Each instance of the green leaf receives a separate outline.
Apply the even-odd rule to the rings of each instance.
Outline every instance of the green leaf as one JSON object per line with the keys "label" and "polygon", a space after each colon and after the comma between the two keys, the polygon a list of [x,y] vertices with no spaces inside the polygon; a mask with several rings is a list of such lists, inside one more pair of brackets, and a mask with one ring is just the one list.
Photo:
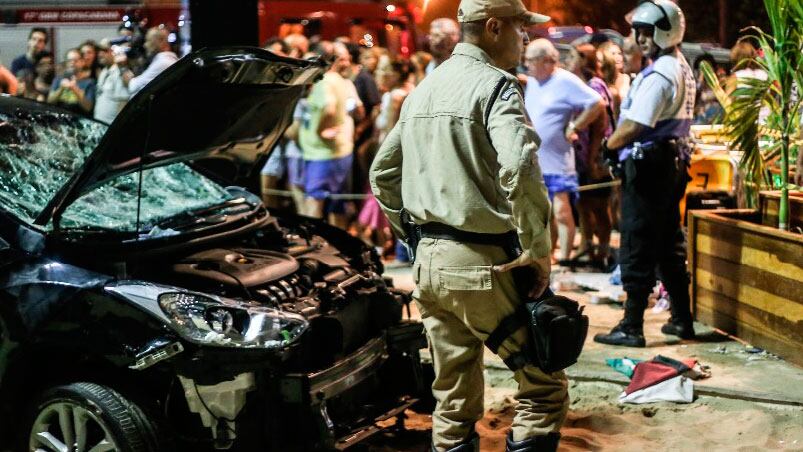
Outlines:
{"label": "green leaf", "polygon": [[[750,27],[756,34],[752,37],[762,50],[762,55],[750,62],[767,72],[767,80],[739,78],[732,92],[727,93],[717,78],[712,68],[704,63],[702,69],[706,82],[712,89],[724,109],[723,122],[724,128],[731,141],[731,146],[744,152],[739,165],[745,175],[747,192],[772,186],[789,187],[788,172],[791,138],[801,134],[801,117],[803,98],[803,2],[799,0],[763,0],[771,26],[769,32]],[[782,173],[779,177],[770,178],[767,166],[774,158],[780,158]],[[788,205],[780,206],[779,223],[784,226],[788,224]],[[767,113],[762,129],[758,125],[763,112]],[[759,146],[760,138],[768,142],[763,149]]]}

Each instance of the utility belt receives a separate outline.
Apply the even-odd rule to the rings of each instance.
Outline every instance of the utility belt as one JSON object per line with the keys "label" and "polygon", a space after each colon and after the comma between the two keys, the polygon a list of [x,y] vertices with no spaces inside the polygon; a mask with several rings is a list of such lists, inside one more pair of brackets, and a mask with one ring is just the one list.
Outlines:
{"label": "utility belt", "polygon": [[634,160],[644,160],[646,152],[655,152],[664,151],[672,153],[676,156],[680,148],[679,140],[673,138],[647,142],[635,142],[630,146],[625,148],[625,152],[629,151],[629,156]]}
{"label": "utility belt", "polygon": [[[532,267],[519,267],[511,270],[512,275],[522,301],[517,310],[502,320],[495,330],[486,338],[485,345],[496,354],[504,341],[522,327],[526,327],[527,339],[520,352],[512,354],[503,361],[514,372],[531,363],[547,373],[559,371],[577,362],[585,341],[588,329],[588,317],[583,314],[583,308],[577,302],[562,296],[556,296],[549,288],[537,299],[531,299],[528,294],[535,280]],[[504,249],[509,260],[513,260],[522,254],[516,231],[499,234],[488,234],[463,231],[444,224],[432,223],[417,226],[403,210],[402,218],[407,234],[410,247],[416,246],[422,237],[451,240],[466,243],[498,246]]]}
{"label": "utility belt", "polygon": [[619,151],[619,161],[622,162],[628,158],[635,160],[643,160],[649,157],[650,153],[655,153],[664,152],[668,153],[673,157],[686,161],[690,160],[690,147],[688,141],[684,139],[674,138],[667,138],[658,140],[645,142],[636,142],[627,146]]}
{"label": "utility belt", "polygon": [[509,257],[513,255],[517,256],[522,252],[519,246],[518,237],[515,230],[497,234],[485,233],[479,233],[460,230],[451,226],[435,222],[431,222],[418,226],[420,229],[420,234],[422,238],[444,239],[465,243],[496,246],[502,247],[507,253]]}
{"label": "utility belt", "polygon": [[675,138],[666,138],[666,139],[644,142],[636,142],[623,148],[616,150],[611,150],[605,145],[603,151],[605,161],[610,166],[612,174],[616,177],[622,177],[626,160],[630,159],[635,162],[647,160],[657,161],[666,158],[673,159],[688,166],[690,160],[691,148],[686,140]]}
{"label": "utility belt", "polygon": [[406,211],[402,209],[401,216],[402,225],[407,236],[406,244],[408,245],[412,260],[415,261],[415,254],[418,244],[422,238],[445,239],[465,243],[496,246],[503,248],[512,260],[521,253],[517,235],[515,230],[497,234],[481,233],[460,230],[451,226],[442,223],[432,222],[419,225],[414,222]]}

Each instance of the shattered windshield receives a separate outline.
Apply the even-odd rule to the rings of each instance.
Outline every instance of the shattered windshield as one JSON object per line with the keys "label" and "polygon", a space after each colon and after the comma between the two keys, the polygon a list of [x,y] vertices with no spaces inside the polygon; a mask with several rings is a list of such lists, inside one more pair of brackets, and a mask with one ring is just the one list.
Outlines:
{"label": "shattered windshield", "polygon": [[0,113],[0,201],[4,207],[24,221],[31,223],[58,191],[79,169],[105,133],[107,126],[90,120],[67,114],[49,113],[16,114],[12,115]]}
{"label": "shattered windshield", "polygon": [[[0,201],[6,209],[30,224],[64,184],[75,174],[98,143],[107,129],[106,125],[70,115],[54,113],[39,113],[28,115],[0,115]],[[185,164],[177,163],[166,166],[142,171],[142,198],[139,204],[139,217],[140,231],[147,232],[158,222],[182,212],[216,205],[233,198],[224,188],[204,177]],[[112,180],[79,198],[65,210],[60,224],[62,228],[93,229],[101,228],[125,232],[136,232],[140,173],[133,173]]]}
{"label": "shattered windshield", "polygon": [[[225,189],[201,175],[183,163],[177,163],[166,166],[142,171],[142,199],[140,205],[140,231],[147,232],[158,222],[188,210],[194,210],[218,204],[233,198]],[[119,177],[80,197],[65,210],[60,227],[67,229],[102,228],[128,232],[137,232],[137,202],[139,187],[139,172]]]}

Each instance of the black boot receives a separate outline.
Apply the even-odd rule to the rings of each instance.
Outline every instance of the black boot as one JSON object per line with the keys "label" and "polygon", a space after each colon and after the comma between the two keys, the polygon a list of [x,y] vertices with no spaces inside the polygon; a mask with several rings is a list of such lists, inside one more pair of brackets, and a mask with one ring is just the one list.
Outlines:
{"label": "black boot", "polygon": [[661,327],[661,332],[664,334],[677,336],[683,339],[694,339],[696,336],[691,319],[686,320],[682,320],[671,317],[668,322]]}
{"label": "black boot", "polygon": [[[479,437],[476,432],[472,432],[470,436],[465,440],[459,444],[445,451],[447,452],[479,452]],[[432,452],[437,452],[437,450],[433,444],[432,448]]]}
{"label": "black boot", "polygon": [[594,336],[594,341],[600,343],[619,346],[642,347],[646,347],[646,342],[643,333],[643,327],[630,325],[623,320],[612,329],[610,333],[606,334],[602,333]]}
{"label": "black boot", "polygon": [[643,316],[647,303],[647,293],[629,296],[625,304],[625,314],[624,319],[617,324],[608,334],[598,334],[594,336],[594,341],[600,343],[611,345],[637,347],[645,347],[646,343],[643,332]]}
{"label": "black boot", "polygon": [[545,435],[534,436],[518,442],[512,440],[512,432],[509,432],[506,440],[506,452],[556,452],[561,434],[557,432],[551,432]]}

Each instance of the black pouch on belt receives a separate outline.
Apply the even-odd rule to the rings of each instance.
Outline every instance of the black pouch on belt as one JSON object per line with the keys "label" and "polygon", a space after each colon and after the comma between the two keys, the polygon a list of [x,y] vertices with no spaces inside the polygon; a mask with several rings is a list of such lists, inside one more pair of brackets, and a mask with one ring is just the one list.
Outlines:
{"label": "black pouch on belt", "polygon": [[525,302],[523,306],[525,311],[525,318],[528,322],[528,331],[532,340],[530,353],[532,362],[545,372],[553,372],[564,369],[576,363],[582,351],[588,330],[588,317],[583,314],[583,308],[575,301],[563,296],[555,295],[548,289],[546,294],[539,299]]}
{"label": "black pouch on belt", "polygon": [[[523,302],[517,311],[504,319],[485,341],[485,345],[496,354],[504,340],[523,326],[526,327],[528,340],[521,351],[510,356],[504,360],[506,365],[514,371],[523,367],[527,364],[532,364],[548,373],[559,371],[576,363],[582,350],[588,331],[588,317],[583,314],[583,308],[575,301],[563,296],[556,295],[549,288],[537,299],[523,297]],[[520,291],[527,287],[526,280],[532,286],[532,275],[523,270],[513,274]]]}

